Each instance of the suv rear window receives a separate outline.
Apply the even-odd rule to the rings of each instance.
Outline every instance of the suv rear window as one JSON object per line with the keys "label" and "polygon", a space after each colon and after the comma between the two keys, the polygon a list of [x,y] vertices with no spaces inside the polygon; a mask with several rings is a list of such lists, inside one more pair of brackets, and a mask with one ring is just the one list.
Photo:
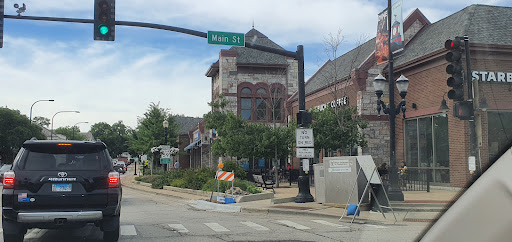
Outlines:
{"label": "suv rear window", "polygon": [[24,170],[36,171],[57,170],[99,170],[105,168],[108,163],[104,152],[98,146],[88,145],[80,145],[74,144],[71,146],[59,146],[56,144],[51,145],[47,144],[41,145],[31,145],[30,147],[26,147],[22,160],[21,168]]}

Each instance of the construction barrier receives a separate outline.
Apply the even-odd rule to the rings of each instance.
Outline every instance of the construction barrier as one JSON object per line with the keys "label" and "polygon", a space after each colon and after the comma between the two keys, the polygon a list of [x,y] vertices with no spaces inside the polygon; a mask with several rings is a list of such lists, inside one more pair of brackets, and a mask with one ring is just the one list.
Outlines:
{"label": "construction barrier", "polygon": [[234,174],[233,172],[217,171],[217,179],[219,180],[230,181],[234,181]]}

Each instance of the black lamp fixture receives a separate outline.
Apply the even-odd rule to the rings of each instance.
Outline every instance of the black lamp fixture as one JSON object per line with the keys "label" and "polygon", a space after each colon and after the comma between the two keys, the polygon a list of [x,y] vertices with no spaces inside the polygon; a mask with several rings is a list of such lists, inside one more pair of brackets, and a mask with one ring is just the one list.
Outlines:
{"label": "black lamp fixture", "polygon": [[482,97],[484,98],[481,98],[479,108],[478,106],[478,110],[485,111],[483,112],[487,111],[487,110],[489,107],[486,101],[486,98]]}
{"label": "black lamp fixture", "polygon": [[[380,73],[374,80],[374,84],[375,92],[378,98],[377,105],[378,116],[380,117],[380,112],[382,109],[385,114],[390,114],[390,109],[386,105],[381,99],[384,89],[388,86],[388,82]],[[396,81],[396,85],[400,95],[402,99],[395,109],[395,114],[393,115],[398,115],[401,110],[403,114],[403,118],[405,118],[406,107],[406,103],[405,98],[407,94],[408,84],[409,86],[409,80],[402,74]]]}
{"label": "black lamp fixture", "polygon": [[441,105],[439,109],[439,111],[441,111],[445,112],[449,110],[449,107],[447,106],[447,102],[444,97],[445,97],[446,93],[446,91],[443,95],[443,99]]}

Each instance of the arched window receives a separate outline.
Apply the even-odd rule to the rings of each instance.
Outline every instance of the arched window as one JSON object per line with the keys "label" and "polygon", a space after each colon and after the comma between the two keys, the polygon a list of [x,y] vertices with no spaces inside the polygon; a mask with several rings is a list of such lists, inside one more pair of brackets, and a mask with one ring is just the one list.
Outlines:
{"label": "arched window", "polygon": [[260,88],[257,90],[257,94],[267,94],[266,90],[262,88]]}
{"label": "arched window", "polygon": [[250,88],[245,87],[245,89],[244,87],[241,91],[242,94],[251,94],[252,92]]}

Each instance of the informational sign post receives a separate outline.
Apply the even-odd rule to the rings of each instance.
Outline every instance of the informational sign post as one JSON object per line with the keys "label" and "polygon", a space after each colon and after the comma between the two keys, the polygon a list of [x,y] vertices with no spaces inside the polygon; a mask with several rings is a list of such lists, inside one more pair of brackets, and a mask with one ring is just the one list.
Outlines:
{"label": "informational sign post", "polygon": [[208,44],[210,44],[235,46],[245,47],[245,34],[241,33],[220,32],[216,31],[208,31],[207,37],[208,39]]}
{"label": "informational sign post", "polygon": [[314,158],[314,148],[296,148],[296,157],[299,158]]}
{"label": "informational sign post", "polygon": [[469,156],[468,159],[468,166],[470,171],[476,171],[476,158],[473,156]]}
{"label": "informational sign post", "polygon": [[314,140],[313,133],[313,129],[306,129],[298,128],[300,129],[296,129],[296,146],[299,147],[314,147]]}
{"label": "informational sign post", "polygon": [[170,146],[161,146],[160,154],[161,152],[160,160],[160,164],[171,164],[172,162],[171,155],[171,151]]}
{"label": "informational sign post", "polygon": [[302,161],[303,171],[308,172],[309,170],[309,159],[302,159]]}

